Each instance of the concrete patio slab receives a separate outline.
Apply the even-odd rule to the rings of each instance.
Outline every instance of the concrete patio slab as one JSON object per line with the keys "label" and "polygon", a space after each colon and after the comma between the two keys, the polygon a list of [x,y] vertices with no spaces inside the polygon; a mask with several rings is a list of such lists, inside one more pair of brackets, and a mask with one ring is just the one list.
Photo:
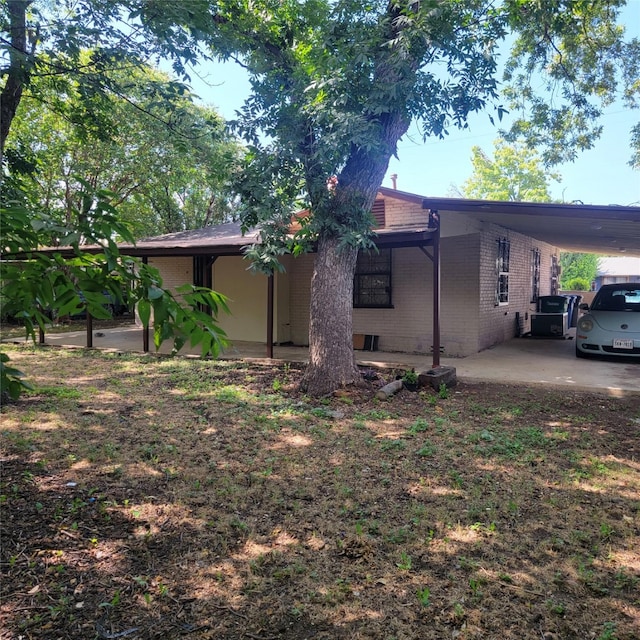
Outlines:
{"label": "concrete patio slab", "polygon": [[[458,381],[474,383],[489,382],[570,389],[619,396],[630,394],[640,394],[640,361],[616,359],[579,360],[575,358],[574,328],[566,339],[516,338],[465,358],[441,358],[441,365],[455,367]],[[419,372],[429,370],[432,365],[432,358],[426,355],[376,351],[356,351],[356,359],[360,365],[373,367],[412,368]],[[93,331],[93,348],[129,352],[143,352],[142,329],[132,325],[118,328]],[[221,355],[222,359],[266,359],[266,345],[262,343],[236,342]],[[86,345],[86,331],[46,334],[45,344],[80,348]],[[307,362],[308,348],[281,345],[274,347],[274,359],[293,362]],[[179,355],[198,356],[199,350],[184,348]],[[170,345],[163,345],[159,353],[168,354],[171,350]]]}

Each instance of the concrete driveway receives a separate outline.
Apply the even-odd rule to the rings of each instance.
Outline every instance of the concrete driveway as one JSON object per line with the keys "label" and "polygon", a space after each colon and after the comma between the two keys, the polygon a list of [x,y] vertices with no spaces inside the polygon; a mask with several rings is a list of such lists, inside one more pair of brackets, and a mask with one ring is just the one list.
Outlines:
{"label": "concrete driveway", "polygon": [[[466,358],[442,358],[441,364],[455,367],[458,379],[465,382],[490,382],[562,388],[615,395],[640,394],[640,360],[633,361],[617,359],[597,360],[582,360],[575,357],[574,328],[566,339],[517,338]],[[433,364],[430,356],[379,351],[373,352],[355,351],[359,364],[375,367],[381,366],[405,369],[413,367],[418,371],[429,370]],[[119,328],[94,331],[93,338],[94,348],[122,351],[142,351],[142,330],[134,325]],[[239,342],[234,344],[221,356],[226,359],[265,359],[266,347],[262,343]],[[86,344],[86,331],[46,334],[46,344],[59,346],[82,347]],[[277,346],[273,349],[275,358],[290,361],[304,362],[308,360],[308,351],[305,347]],[[198,350],[185,350],[184,355],[198,355]],[[170,346],[164,345],[160,352],[169,354]]]}
{"label": "concrete driveway", "polygon": [[574,328],[567,339],[518,338],[460,360],[456,366],[458,378],[467,381],[487,381],[511,383],[519,383],[597,392],[618,396],[626,395],[631,393],[640,394],[640,359],[609,358],[605,359],[577,359],[575,355]]}

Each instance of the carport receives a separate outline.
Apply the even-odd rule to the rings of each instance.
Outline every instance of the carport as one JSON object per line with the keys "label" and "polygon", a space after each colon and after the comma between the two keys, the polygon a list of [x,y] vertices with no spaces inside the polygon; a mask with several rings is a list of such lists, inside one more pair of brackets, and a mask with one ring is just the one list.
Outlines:
{"label": "carport", "polygon": [[569,252],[595,253],[605,255],[640,256],[640,207],[612,205],[604,206],[573,204],[507,202],[445,198],[424,198],[423,208],[469,214],[484,222],[492,223],[537,239]]}

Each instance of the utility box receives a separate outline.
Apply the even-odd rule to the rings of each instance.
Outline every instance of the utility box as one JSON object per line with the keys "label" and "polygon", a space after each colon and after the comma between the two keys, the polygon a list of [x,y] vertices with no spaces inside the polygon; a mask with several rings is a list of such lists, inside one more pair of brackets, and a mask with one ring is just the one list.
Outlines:
{"label": "utility box", "polygon": [[562,313],[540,313],[532,314],[531,319],[531,335],[542,337],[564,337],[568,331],[569,325],[569,316],[567,312]]}

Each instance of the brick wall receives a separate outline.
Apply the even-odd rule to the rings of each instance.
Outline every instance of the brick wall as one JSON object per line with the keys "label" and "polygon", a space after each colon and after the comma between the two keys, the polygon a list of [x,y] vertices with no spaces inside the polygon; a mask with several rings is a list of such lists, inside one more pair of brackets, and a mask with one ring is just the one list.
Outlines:
{"label": "brick wall", "polygon": [[[393,249],[392,277],[393,309],[354,309],[354,332],[378,335],[380,350],[428,354],[432,352],[433,336],[433,266],[431,261],[419,248]],[[478,316],[477,305],[477,285],[478,281],[477,260],[479,242],[477,234],[441,239],[441,296],[440,303],[441,345],[443,354],[452,357],[476,353]]]}
{"label": "brick wall", "polygon": [[[549,295],[551,290],[551,256],[559,253],[556,248],[523,235],[494,225],[487,225],[485,232],[481,234],[480,255],[480,291],[478,345],[478,350],[483,350],[516,336],[516,314],[519,313],[524,325],[524,331],[530,330],[530,318],[537,305],[531,301],[532,293],[532,273],[531,260],[532,250],[537,248],[541,252],[540,269],[540,295]],[[505,238],[510,241],[509,302],[503,305],[496,305],[496,267],[497,243],[500,238]]]}
{"label": "brick wall", "polygon": [[148,259],[148,264],[159,270],[163,280],[163,286],[171,291],[175,294],[175,289],[180,286],[193,283],[193,257],[153,257]]}
{"label": "brick wall", "polygon": [[292,260],[289,269],[289,292],[290,310],[289,314],[290,330],[290,340],[297,345],[309,345],[309,322],[310,288],[311,278],[313,270],[314,256],[310,254],[305,254]]}

